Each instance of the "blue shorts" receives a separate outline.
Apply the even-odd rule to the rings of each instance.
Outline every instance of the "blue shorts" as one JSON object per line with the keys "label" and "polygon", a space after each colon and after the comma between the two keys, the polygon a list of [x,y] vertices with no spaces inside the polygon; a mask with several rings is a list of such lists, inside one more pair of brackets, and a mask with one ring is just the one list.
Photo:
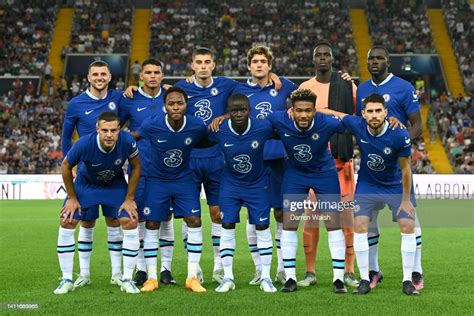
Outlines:
{"label": "blue shorts", "polygon": [[195,185],[199,193],[201,190],[201,183],[203,184],[204,188],[206,194],[207,204],[211,206],[218,205],[220,182],[223,170],[224,164],[224,158],[221,154],[221,156],[206,158],[191,158],[190,163],[190,167],[193,171],[193,180],[195,181]]}
{"label": "blue shorts", "polygon": [[145,182],[146,180],[144,176],[140,177],[136,190],[135,197],[135,201],[137,205],[137,208],[139,212],[139,217],[142,218],[143,212],[142,214],[143,208],[145,188]]}
{"label": "blue shorts", "polygon": [[[403,209],[397,216],[397,212],[402,200],[403,192],[403,188],[401,184],[399,185],[388,187],[382,187],[364,182],[358,181],[355,192],[355,201],[354,216],[368,216],[370,219],[372,215],[372,211],[381,209],[387,204],[392,212],[392,217],[394,221],[401,218],[413,219]],[[415,198],[413,192],[411,195],[411,201],[414,207],[415,205]]]}
{"label": "blue shorts", "polygon": [[[76,220],[91,221],[96,220],[99,216],[99,205],[95,205],[85,208],[81,208],[81,214],[77,210],[74,214],[73,218]],[[118,214],[118,210],[121,204],[114,206],[104,205],[100,205],[102,209],[102,213],[104,217],[110,217],[114,218],[129,217],[128,213],[123,210],[119,216]],[[67,198],[63,201],[63,206],[65,205]]]}
{"label": "blue shorts", "polygon": [[340,199],[340,186],[337,172],[335,168],[328,169],[320,172],[306,173],[292,168],[288,168],[283,176],[282,191],[284,201],[283,204],[283,211],[286,212],[291,210],[289,206],[301,201],[305,200],[308,195],[310,189],[313,189],[316,194],[318,202],[318,211],[327,212],[340,211],[339,205]]}
{"label": "blue shorts", "polygon": [[147,221],[156,221],[160,222],[165,221],[170,213],[170,203],[172,203],[175,217],[182,217],[201,216],[199,193],[196,188],[195,183],[190,179],[167,180],[153,179],[148,178],[146,181],[144,199],[143,218]]}
{"label": "blue shorts", "polygon": [[269,221],[270,209],[270,199],[269,178],[267,174],[260,181],[244,186],[233,184],[223,179],[220,186],[219,205],[221,213],[221,217],[222,223],[240,223],[239,213],[240,214],[241,207],[245,205],[248,209],[249,219],[249,224],[260,225],[267,225],[271,222]]}
{"label": "blue shorts", "polygon": [[267,172],[270,177],[270,199],[271,207],[274,208],[282,209],[283,205],[283,197],[281,188],[282,184],[283,176],[285,168],[285,164],[286,158],[282,158],[280,159],[266,160],[265,163]]}
{"label": "blue shorts", "polygon": [[73,185],[76,192],[77,198],[82,208],[88,208],[92,206],[101,205],[115,206],[119,207],[123,202],[127,193],[127,184],[124,179],[123,182],[116,182],[113,184],[107,185],[103,185],[93,184],[83,181],[75,181]]}

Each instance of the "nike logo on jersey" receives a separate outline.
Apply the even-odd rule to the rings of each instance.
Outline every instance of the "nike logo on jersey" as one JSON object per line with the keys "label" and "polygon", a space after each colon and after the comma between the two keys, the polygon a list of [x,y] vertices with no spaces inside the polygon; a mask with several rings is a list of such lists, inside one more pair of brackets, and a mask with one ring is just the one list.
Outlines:
{"label": "nike logo on jersey", "polygon": [[101,163],[97,164],[92,164],[92,167],[97,167],[103,164]]}
{"label": "nike logo on jersey", "polygon": [[143,110],[147,109],[147,107],[139,108],[141,107],[137,108],[137,112],[143,111]]}
{"label": "nike logo on jersey", "polygon": [[225,143],[224,146],[226,147],[230,147],[235,145],[233,144],[229,144]]}
{"label": "nike logo on jersey", "polygon": [[408,144],[410,143],[410,139],[406,137],[405,138],[405,143]]}
{"label": "nike logo on jersey", "polygon": [[248,97],[249,98],[255,94],[253,93],[246,96]]}
{"label": "nike logo on jersey", "polygon": [[189,99],[195,97],[193,96],[188,95],[187,98]]}
{"label": "nike logo on jersey", "polygon": [[292,136],[286,133],[284,133],[285,138],[286,137],[289,137]]}
{"label": "nike logo on jersey", "polygon": [[94,111],[95,110],[88,110],[90,111],[85,111],[85,115],[88,115]]}
{"label": "nike logo on jersey", "polygon": [[191,213],[196,213],[200,211],[199,209],[191,209]]}
{"label": "nike logo on jersey", "polygon": [[268,219],[268,217],[265,218],[261,218],[260,216],[259,221],[264,221]]}
{"label": "nike logo on jersey", "polygon": [[159,143],[163,143],[168,141],[166,140],[162,140],[158,139],[157,142]]}
{"label": "nike logo on jersey", "polygon": [[368,144],[369,142],[362,139],[359,140],[363,143],[364,143]]}

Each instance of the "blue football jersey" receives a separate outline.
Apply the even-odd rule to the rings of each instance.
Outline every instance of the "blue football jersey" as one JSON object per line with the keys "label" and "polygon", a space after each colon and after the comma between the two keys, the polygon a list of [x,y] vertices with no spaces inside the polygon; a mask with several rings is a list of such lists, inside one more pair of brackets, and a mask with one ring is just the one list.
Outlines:
{"label": "blue football jersey", "polygon": [[198,144],[207,134],[207,128],[201,119],[187,115],[184,118],[184,123],[179,131],[174,131],[167,121],[167,115],[157,114],[145,120],[138,130],[139,136],[150,141],[151,150],[149,159],[152,162],[148,169],[148,176],[166,180],[176,180],[190,175],[191,171],[189,163],[192,148]]}
{"label": "blue football jersey", "polygon": [[395,130],[390,129],[388,121],[386,121],[384,130],[378,135],[374,136],[369,132],[367,123],[362,117],[358,116],[346,115],[342,121],[345,126],[352,132],[360,148],[361,154],[361,160],[358,181],[362,181],[381,186],[401,185],[402,176],[399,164],[398,157],[409,157],[411,154],[411,143],[408,131],[405,129],[396,128]]}
{"label": "blue football jersey", "polygon": [[[129,120],[129,127],[131,131],[137,131],[142,124],[147,118],[156,114],[163,115],[164,117],[164,109],[163,111],[164,102],[163,97],[164,91],[162,87],[160,91],[155,97],[146,94],[140,87],[137,92],[135,92],[133,98],[123,98],[120,104],[119,115],[122,124]],[[137,142],[140,153],[140,157],[142,164],[142,169],[141,176],[147,176],[148,172],[148,168],[151,164],[150,155],[150,142],[146,139],[141,139]]]}
{"label": "blue football jersey", "polygon": [[86,183],[97,185],[108,186],[121,185],[126,184],[124,173],[122,167],[127,159],[131,159],[137,156],[139,152],[136,142],[130,134],[121,130],[117,142],[112,151],[106,152],[100,145],[98,133],[93,133],[85,136],[79,139],[70,150],[65,158],[71,166],[79,165],[75,184]]}
{"label": "blue football jersey", "polygon": [[209,133],[209,139],[214,142],[218,143],[221,150],[224,154],[225,164],[223,177],[231,183],[244,186],[259,181],[266,173],[263,156],[265,142],[273,136],[273,129],[269,121],[249,118],[249,126],[243,134],[239,134],[235,132],[231,125],[231,121],[228,119],[223,122],[218,133]]}
{"label": "blue football jersey", "polygon": [[337,117],[316,113],[310,126],[307,130],[303,131],[298,128],[293,120],[289,118],[286,112],[276,112],[267,116],[283,143],[288,156],[288,161],[292,167],[304,172],[313,172],[324,171],[331,168],[335,168],[334,160],[329,150],[328,143],[331,136],[335,133],[343,133],[345,129],[343,124]]}
{"label": "blue football jersey", "polygon": [[[227,101],[232,92],[238,83],[230,78],[222,77],[213,77],[211,83],[206,87],[201,86],[195,81],[192,83],[188,83],[184,80],[179,81],[174,85],[181,88],[188,94],[186,114],[200,118],[207,126],[216,118],[226,113]],[[216,157],[222,154],[215,145],[214,147],[193,150],[192,156],[197,158]]]}
{"label": "blue football jersey", "polygon": [[[277,91],[274,87],[274,85],[269,85],[262,87],[257,84],[253,84],[249,78],[246,83],[241,83],[235,88],[233,93],[240,93],[246,95],[249,100],[251,108],[251,116],[260,119],[264,118],[271,113],[281,111],[287,111],[287,100],[293,91],[299,87],[294,83],[284,78],[280,78],[282,85],[281,89]],[[265,144],[264,153],[264,159],[267,160],[284,158],[286,156],[282,142],[278,140],[270,140]]]}
{"label": "blue football jersey", "polygon": [[365,98],[375,93],[382,95],[384,97],[389,116],[393,116],[406,126],[408,122],[408,115],[420,111],[420,106],[415,88],[408,82],[390,73],[389,76],[381,83],[377,86],[371,79],[359,85],[357,89],[357,97],[356,114],[361,116],[361,111],[363,107],[363,102]]}
{"label": "blue football jersey", "polygon": [[123,92],[118,90],[108,90],[107,94],[104,98],[99,99],[86,90],[86,91],[71,99],[68,104],[64,120],[62,135],[62,150],[65,157],[72,146],[72,137],[75,129],[77,130],[79,137],[96,132],[96,125],[99,115],[106,111],[112,111],[118,114],[118,109]]}

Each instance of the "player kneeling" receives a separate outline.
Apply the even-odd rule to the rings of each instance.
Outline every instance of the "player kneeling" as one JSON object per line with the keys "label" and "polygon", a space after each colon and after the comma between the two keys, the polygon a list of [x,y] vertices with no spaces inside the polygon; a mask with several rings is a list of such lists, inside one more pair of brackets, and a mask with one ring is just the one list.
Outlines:
{"label": "player kneeling", "polygon": [[223,121],[219,131],[209,135],[209,140],[219,144],[220,148],[224,154],[225,162],[224,173],[221,180],[219,198],[222,226],[220,244],[220,251],[221,259],[224,270],[224,278],[220,286],[216,288],[216,292],[227,292],[235,288],[234,279],[232,268],[235,248],[235,224],[240,221],[239,216],[240,209],[244,205],[248,208],[249,216],[249,223],[256,226],[257,246],[262,265],[260,288],[266,292],[276,292],[270,277],[270,271],[272,256],[272,238],[269,226],[270,204],[269,179],[264,163],[263,155],[265,142],[273,136],[273,129],[269,121],[250,118],[250,106],[248,98],[242,94],[233,94],[228,101],[228,111],[230,118]]}
{"label": "player kneeling", "polygon": [[[67,155],[63,161],[61,169],[63,179],[67,193],[67,198],[61,212],[61,217],[57,248],[60,266],[62,271],[62,279],[54,294],[64,294],[70,292],[74,289],[72,277],[75,247],[74,232],[79,220],[94,220],[98,218],[98,205],[102,205],[102,210],[115,211],[114,217],[119,219],[124,234],[122,251],[124,268],[121,290],[130,293],[140,293],[132,281],[132,274],[134,270],[139,247],[139,241],[137,225],[137,206],[134,199],[137,184],[140,176],[141,166],[136,143],[131,135],[120,130],[119,118],[114,112],[104,112],[98,117],[97,126],[97,132],[80,138]],[[122,167],[127,159],[132,169],[127,186]],[[72,167],[79,165],[76,179],[73,184]]]}

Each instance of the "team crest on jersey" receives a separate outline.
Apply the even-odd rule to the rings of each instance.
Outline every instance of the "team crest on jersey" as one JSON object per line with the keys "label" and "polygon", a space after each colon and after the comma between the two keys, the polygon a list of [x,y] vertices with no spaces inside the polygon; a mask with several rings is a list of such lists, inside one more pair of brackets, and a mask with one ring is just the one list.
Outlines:
{"label": "team crest on jersey", "polygon": [[385,102],[389,102],[391,98],[389,94],[384,94],[383,97],[385,101]]}
{"label": "team crest on jersey", "polygon": [[278,93],[275,89],[271,89],[270,91],[270,95],[274,97],[277,96]]}
{"label": "team crest on jersey", "polygon": [[316,139],[317,141],[320,137],[318,133],[314,133],[312,136],[312,139],[316,141]]}
{"label": "team crest on jersey", "polygon": [[145,207],[143,210],[143,214],[146,215],[150,215],[151,211],[152,210],[148,207]]}
{"label": "team crest on jersey", "polygon": [[190,145],[192,143],[192,139],[189,137],[185,139],[185,143],[186,145]]}
{"label": "team crest on jersey", "polygon": [[383,154],[390,155],[392,153],[392,149],[389,147],[385,147],[383,151],[385,153]]}
{"label": "team crest on jersey", "polygon": [[251,147],[254,149],[257,149],[259,146],[259,142],[256,140],[251,143]]}
{"label": "team crest on jersey", "polygon": [[122,161],[119,157],[116,161],[115,159],[115,165],[120,165]]}
{"label": "team crest on jersey", "polygon": [[116,109],[116,104],[113,102],[109,102],[108,106],[111,111],[112,109],[112,111]]}
{"label": "team crest on jersey", "polygon": [[215,96],[219,93],[218,89],[214,87],[215,88],[212,88],[210,92],[211,94],[211,95]]}

